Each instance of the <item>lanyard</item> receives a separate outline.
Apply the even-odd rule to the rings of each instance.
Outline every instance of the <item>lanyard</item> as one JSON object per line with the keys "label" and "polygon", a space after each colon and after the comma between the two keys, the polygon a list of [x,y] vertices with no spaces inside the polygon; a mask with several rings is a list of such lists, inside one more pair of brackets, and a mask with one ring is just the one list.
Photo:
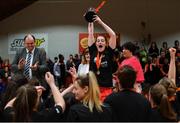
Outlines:
{"label": "lanyard", "polygon": [[99,70],[101,63],[102,55],[102,53],[100,57],[99,51],[96,58],[96,64],[97,70]]}

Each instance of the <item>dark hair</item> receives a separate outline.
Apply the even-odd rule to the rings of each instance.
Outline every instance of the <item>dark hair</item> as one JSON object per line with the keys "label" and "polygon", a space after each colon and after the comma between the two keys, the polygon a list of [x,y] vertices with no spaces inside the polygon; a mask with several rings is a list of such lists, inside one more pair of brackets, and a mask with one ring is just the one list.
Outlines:
{"label": "dark hair", "polygon": [[134,69],[130,66],[128,65],[126,65],[124,66],[119,69],[118,68],[118,73],[117,74],[122,88],[127,89],[133,88],[134,86],[134,85],[136,78],[136,73]]}
{"label": "dark hair", "polygon": [[36,106],[37,100],[38,95],[36,90],[34,86],[26,85],[27,86],[22,86],[17,90],[17,94],[16,99],[13,105],[15,113],[14,116],[14,121],[19,121],[24,122],[33,120],[31,118],[31,117],[34,107]]}
{"label": "dark hair", "polygon": [[54,57],[54,60],[58,60],[58,57]]}
{"label": "dark hair", "polygon": [[4,63],[3,62],[2,58],[1,57],[0,55],[0,64]]}
{"label": "dark hair", "polygon": [[21,73],[17,73],[12,76],[12,81],[14,81],[18,86],[19,87],[28,83],[28,81],[26,77],[22,74]]}
{"label": "dark hair", "polygon": [[151,42],[150,48],[152,48],[153,43],[154,44],[156,49],[158,48],[156,42],[152,41],[154,42]]}
{"label": "dark hair", "polygon": [[60,63],[64,62],[64,56],[61,54],[59,54],[58,57],[59,57],[59,61]]}
{"label": "dark hair", "polygon": [[134,54],[135,50],[136,50],[136,46],[131,42],[127,42],[125,43],[124,43],[122,47],[128,50]]}
{"label": "dark hair", "polygon": [[8,102],[16,96],[16,92],[20,86],[21,87],[23,85],[27,84],[28,82],[28,81],[22,74],[18,73],[16,75],[15,73],[13,77],[12,75],[12,79],[10,82],[9,80],[6,87],[5,94],[4,92],[2,99],[3,97],[2,101],[3,99],[3,108],[7,103]]}
{"label": "dark hair", "polygon": [[146,82],[145,82],[143,83],[142,84],[142,94],[144,95],[149,94],[149,91],[151,87],[151,84]]}
{"label": "dark hair", "polygon": [[166,47],[167,49],[167,44],[168,46],[167,42],[163,42],[162,47],[164,48],[165,45]]}
{"label": "dark hair", "polygon": [[2,105],[1,105],[3,109],[7,103],[16,96],[16,94],[17,88],[18,88],[16,83],[12,81],[9,81],[7,84],[5,92],[2,94]]}
{"label": "dark hair", "polygon": [[175,47],[176,46],[179,44],[179,40],[175,40],[174,43]]}
{"label": "dark hair", "polygon": [[160,111],[160,114],[165,118],[172,121],[176,121],[176,113],[174,112],[168,99],[167,92],[164,86],[160,84],[155,84],[150,90],[151,97],[153,101],[158,107]]}
{"label": "dark hair", "polygon": [[29,35],[34,39],[34,42],[36,40],[34,35],[30,34],[26,35],[24,38],[24,42]]}
{"label": "dark hair", "polygon": [[41,85],[40,82],[37,77],[34,76],[29,80],[28,85],[33,86],[40,86]]}
{"label": "dark hair", "polygon": [[73,58],[74,56],[71,54],[68,56]]}

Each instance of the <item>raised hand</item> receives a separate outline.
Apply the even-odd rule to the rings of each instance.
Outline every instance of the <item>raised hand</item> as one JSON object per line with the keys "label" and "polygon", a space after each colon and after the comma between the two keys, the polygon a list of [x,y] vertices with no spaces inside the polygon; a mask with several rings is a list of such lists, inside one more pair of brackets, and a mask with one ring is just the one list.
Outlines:
{"label": "raised hand", "polygon": [[35,71],[37,70],[39,63],[39,61],[37,61],[34,65],[30,66],[31,69]]}
{"label": "raised hand", "polygon": [[169,49],[171,60],[170,58],[170,62],[168,74],[168,78],[172,80],[174,83],[175,85],[176,83],[176,72],[175,59],[176,49],[175,48],[171,48]]}
{"label": "raised hand", "polygon": [[49,85],[54,83],[55,81],[54,82],[54,77],[50,72],[46,72],[45,77],[46,80]]}
{"label": "raised hand", "polygon": [[101,22],[102,24],[102,21],[99,16],[96,15],[95,14],[93,19],[95,23],[96,22],[100,24]]}
{"label": "raised hand", "polygon": [[175,57],[176,51],[176,49],[175,48],[171,48],[169,49],[170,55],[171,57]]}
{"label": "raised hand", "polygon": [[68,72],[71,74],[73,81],[77,78],[76,68],[74,66],[70,68]]}
{"label": "raised hand", "polygon": [[43,86],[35,86],[36,89],[39,97],[43,94],[41,93],[46,90]]}
{"label": "raised hand", "polygon": [[23,58],[21,58],[18,63],[18,69],[23,69],[26,63],[25,59]]}

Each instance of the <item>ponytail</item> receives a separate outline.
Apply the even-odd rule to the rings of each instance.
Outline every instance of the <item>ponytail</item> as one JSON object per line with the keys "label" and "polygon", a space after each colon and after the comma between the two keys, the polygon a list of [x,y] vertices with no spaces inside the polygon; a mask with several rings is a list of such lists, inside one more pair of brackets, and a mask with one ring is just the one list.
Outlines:
{"label": "ponytail", "polygon": [[160,109],[160,112],[162,116],[170,120],[171,121],[176,121],[177,117],[176,119],[176,114],[173,110],[171,105],[168,99],[168,96],[164,94],[163,95],[160,102],[160,107],[159,105]]}
{"label": "ponytail", "polygon": [[90,71],[88,74],[84,75],[82,75],[78,76],[77,81],[78,83],[82,88],[87,87],[88,87],[88,93],[87,91],[86,95],[82,101],[84,105],[87,105],[90,111],[93,112],[94,106],[97,110],[98,111],[102,112],[102,102],[100,100],[100,94],[99,85],[98,85],[96,77],[93,72]]}
{"label": "ponytail", "polygon": [[102,107],[101,109],[102,102],[100,100],[100,94],[99,85],[97,84],[97,80],[93,72],[90,71],[89,74],[89,93],[90,97],[89,102],[90,111],[92,112],[92,107],[93,109],[94,105],[97,110],[102,112]]}
{"label": "ponytail", "polygon": [[160,84],[156,84],[150,89],[150,93],[153,101],[157,106],[158,108],[159,106],[159,110],[161,115],[162,116],[170,121],[176,121],[177,117],[176,119],[176,114],[173,110],[168,98],[167,92],[164,86]]}

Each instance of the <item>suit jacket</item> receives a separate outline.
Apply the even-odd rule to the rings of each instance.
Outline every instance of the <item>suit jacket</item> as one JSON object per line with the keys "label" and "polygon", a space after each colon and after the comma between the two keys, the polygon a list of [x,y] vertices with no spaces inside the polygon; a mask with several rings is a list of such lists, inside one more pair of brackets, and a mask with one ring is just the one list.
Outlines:
{"label": "suit jacket", "polygon": [[[39,65],[37,70],[35,71],[32,70],[32,77],[36,77],[39,81],[43,80],[44,82],[44,75],[47,70],[48,72],[48,69],[46,63],[46,53],[44,49],[40,48],[35,48],[34,53],[33,60],[32,64],[34,65],[38,60],[39,64],[37,65]],[[27,53],[26,48],[21,48],[23,49],[19,49],[16,53],[16,54],[12,63],[12,73],[16,74],[17,73],[22,73],[23,75],[24,69],[19,70],[18,67],[18,63],[22,58],[26,59],[26,57]]]}

